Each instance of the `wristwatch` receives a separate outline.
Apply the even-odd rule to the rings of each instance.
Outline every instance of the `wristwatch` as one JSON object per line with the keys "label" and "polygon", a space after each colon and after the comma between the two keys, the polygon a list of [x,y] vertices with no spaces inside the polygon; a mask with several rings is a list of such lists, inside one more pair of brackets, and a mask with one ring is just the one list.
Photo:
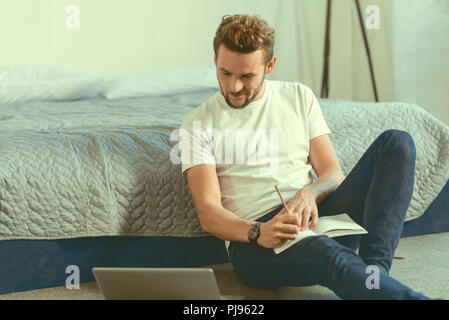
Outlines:
{"label": "wristwatch", "polygon": [[251,242],[249,243],[257,244],[257,240],[260,235],[260,227],[262,223],[260,222],[258,222],[252,225],[251,225],[248,231],[248,240]]}

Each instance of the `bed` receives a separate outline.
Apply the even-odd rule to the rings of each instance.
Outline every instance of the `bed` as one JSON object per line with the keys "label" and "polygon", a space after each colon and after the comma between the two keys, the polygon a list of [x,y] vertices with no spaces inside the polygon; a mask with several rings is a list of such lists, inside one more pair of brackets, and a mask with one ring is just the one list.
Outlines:
{"label": "bed", "polygon": [[[0,294],[63,285],[68,277],[67,267],[73,265],[80,269],[80,282],[94,281],[91,268],[95,266],[172,267],[189,267],[228,262],[224,243],[201,229],[185,178],[182,174],[176,151],[176,132],[186,115],[219,90],[210,71],[185,69],[181,73],[161,72],[142,74],[105,83],[94,77],[76,93],[70,81],[70,92],[56,99],[40,88],[40,99],[17,98],[8,100],[0,95],[0,231]],[[372,141],[383,131],[394,128],[408,131],[414,137],[417,148],[417,167],[414,193],[404,226],[403,236],[449,231],[449,215],[446,209],[449,204],[449,128],[418,106],[404,103],[367,103],[341,100],[319,99],[324,115],[332,132],[331,138],[345,174],[349,172]],[[67,85],[53,89],[52,94],[63,92]],[[102,95],[91,92],[97,83]]]}

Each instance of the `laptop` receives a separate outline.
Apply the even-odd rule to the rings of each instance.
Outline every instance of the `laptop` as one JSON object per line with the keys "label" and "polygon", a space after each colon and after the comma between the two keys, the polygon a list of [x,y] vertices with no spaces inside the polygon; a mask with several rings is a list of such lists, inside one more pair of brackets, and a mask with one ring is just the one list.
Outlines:
{"label": "laptop", "polygon": [[237,296],[221,295],[216,280],[213,270],[210,268],[131,268],[109,267],[94,267],[92,271],[99,287],[102,292],[105,299],[110,300],[242,300],[243,296]]}

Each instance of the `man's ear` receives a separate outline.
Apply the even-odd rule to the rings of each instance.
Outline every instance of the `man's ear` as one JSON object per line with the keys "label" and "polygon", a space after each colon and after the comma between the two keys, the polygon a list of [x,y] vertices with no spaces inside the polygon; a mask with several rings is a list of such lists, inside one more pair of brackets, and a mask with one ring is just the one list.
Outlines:
{"label": "man's ear", "polygon": [[215,53],[214,55],[214,63],[216,67],[217,65],[217,57]]}
{"label": "man's ear", "polygon": [[268,63],[266,67],[265,73],[268,74],[269,74],[273,71],[276,61],[276,56],[273,56],[271,60]]}

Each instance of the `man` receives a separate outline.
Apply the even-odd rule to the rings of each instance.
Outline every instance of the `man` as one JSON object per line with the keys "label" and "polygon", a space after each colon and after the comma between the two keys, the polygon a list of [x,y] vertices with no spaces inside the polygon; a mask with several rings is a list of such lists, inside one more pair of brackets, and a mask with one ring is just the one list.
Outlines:
{"label": "man", "polygon": [[[236,15],[223,17],[214,39],[215,63],[221,91],[190,113],[181,128],[184,133],[179,139],[183,172],[186,176],[202,228],[225,242],[231,261],[240,280],[250,286],[258,288],[274,288],[285,286],[323,285],[331,289],[340,297],[346,299],[427,299],[423,295],[408,288],[388,275],[413,191],[415,156],[415,146],[410,134],[397,130],[387,130],[375,140],[348,176],[344,176],[329,137],[329,130],[313,92],[306,86],[296,82],[266,81],[265,75],[271,73],[277,58],[273,55],[274,30],[263,20],[255,16]],[[322,235],[304,238],[278,255],[273,249],[296,237],[297,233],[307,228],[313,229],[320,216],[337,214],[346,212],[369,232],[365,235],[330,238]],[[367,286],[368,270],[379,270],[379,287]],[[290,213],[284,209],[274,187],[277,184],[287,203]],[[318,178],[313,182],[311,171],[312,167]],[[269,156],[264,155],[269,148]]]}

